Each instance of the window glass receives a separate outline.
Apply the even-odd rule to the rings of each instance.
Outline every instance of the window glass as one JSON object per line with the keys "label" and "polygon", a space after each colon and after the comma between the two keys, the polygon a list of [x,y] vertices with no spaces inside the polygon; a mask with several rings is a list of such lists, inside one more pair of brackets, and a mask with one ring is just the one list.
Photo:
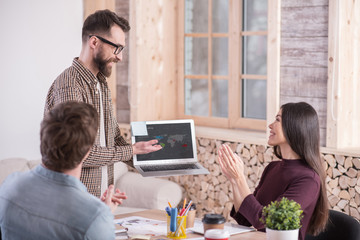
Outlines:
{"label": "window glass", "polygon": [[212,0],[212,32],[217,33],[227,33],[228,31],[228,1],[224,0]]}
{"label": "window glass", "polygon": [[267,71],[267,36],[243,36],[243,65],[242,71],[243,69],[243,74],[249,74],[266,75]]}
{"label": "window glass", "polygon": [[207,75],[208,73],[208,39],[206,38],[201,38],[185,37],[185,75]]}
{"label": "window glass", "polygon": [[207,79],[185,79],[185,114],[187,115],[208,116],[209,112],[208,105],[208,83]]}
{"label": "window glass", "polygon": [[243,111],[242,117],[247,118],[262,119],[266,119],[266,80],[243,79],[242,82],[243,95],[242,98],[242,113]]}
{"label": "window glass", "polygon": [[213,79],[212,82],[212,116],[217,117],[222,117],[227,118],[228,116],[228,82],[227,80],[217,79]]}
{"label": "window glass", "polygon": [[212,41],[212,74],[215,75],[228,75],[228,38],[213,38]]}
{"label": "window glass", "polygon": [[185,3],[185,33],[207,33],[208,31],[208,0],[186,0]]}
{"label": "window glass", "polygon": [[243,31],[266,31],[267,29],[267,12],[268,8],[267,6],[268,0],[244,0],[243,9]]}

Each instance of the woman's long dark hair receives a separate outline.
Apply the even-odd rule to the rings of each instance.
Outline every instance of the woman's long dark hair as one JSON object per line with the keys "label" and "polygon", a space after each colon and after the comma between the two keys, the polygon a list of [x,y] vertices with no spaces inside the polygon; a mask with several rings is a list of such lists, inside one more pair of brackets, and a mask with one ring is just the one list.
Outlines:
{"label": "woman's long dark hair", "polygon": [[[321,183],[320,190],[320,194],[312,216],[309,225],[307,232],[315,236],[325,229],[328,219],[328,202],[325,183],[325,171],[322,164],[322,160],[320,156],[320,134],[318,117],[314,108],[307,103],[303,102],[298,103],[288,103],[281,106],[282,112],[282,127],[285,138],[294,152],[299,155],[301,159],[304,159],[311,168],[319,175]],[[274,152],[277,157],[281,159],[282,158],[279,145],[274,147]]]}

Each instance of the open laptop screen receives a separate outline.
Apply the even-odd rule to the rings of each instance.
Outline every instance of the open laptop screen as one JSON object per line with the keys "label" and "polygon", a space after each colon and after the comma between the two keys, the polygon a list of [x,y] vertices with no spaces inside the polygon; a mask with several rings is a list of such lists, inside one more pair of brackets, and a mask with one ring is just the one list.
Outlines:
{"label": "open laptop screen", "polygon": [[137,155],[137,161],[169,160],[174,159],[193,159],[194,157],[193,141],[191,125],[188,121],[188,123],[152,124],[146,124],[148,135],[146,136],[135,136],[135,142],[152,140],[153,139],[158,139],[158,144],[162,146],[161,150],[147,154]]}

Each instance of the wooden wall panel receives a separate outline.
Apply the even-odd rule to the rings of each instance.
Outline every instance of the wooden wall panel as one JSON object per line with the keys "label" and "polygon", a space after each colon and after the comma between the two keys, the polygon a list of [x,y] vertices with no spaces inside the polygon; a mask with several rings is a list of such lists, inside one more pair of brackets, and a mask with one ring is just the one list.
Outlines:
{"label": "wooden wall panel", "polygon": [[[117,72],[116,87],[117,94],[116,97],[116,109],[117,121],[120,123],[129,123],[130,119],[129,89],[130,88],[129,77],[129,61],[130,56],[129,52],[130,46],[129,36],[133,30],[130,30],[130,32],[126,33],[126,46],[123,52],[123,57],[122,62],[117,64],[116,67]],[[130,5],[129,0],[115,0],[115,12],[120,16],[130,21],[129,16],[130,18]]]}
{"label": "wooden wall panel", "polygon": [[326,141],[327,93],[327,69],[328,47],[328,2],[323,0],[308,0],[306,1],[282,0],[281,27],[281,47],[280,70],[280,103],[305,101],[312,105],[318,113],[320,123],[321,145],[325,147]]}
{"label": "wooden wall panel", "polygon": [[306,7],[323,6],[328,6],[329,2],[329,0],[282,0],[281,3],[282,7]]}
{"label": "wooden wall panel", "polygon": [[280,87],[280,94],[284,96],[314,97],[319,98],[327,98],[327,68],[322,68],[316,67],[312,68],[296,67],[282,67],[280,74],[281,79],[284,79]]}
{"label": "wooden wall panel", "polygon": [[[317,6],[315,7],[282,7],[282,18],[281,22],[283,27],[282,28],[281,36],[284,37],[308,37],[306,36],[315,37],[323,37],[327,38],[328,34],[328,6]],[[295,20],[296,24],[293,24]]]}
{"label": "wooden wall panel", "polygon": [[131,25],[134,27],[131,33],[130,39],[131,43],[130,75],[131,79],[131,99],[130,103],[131,111],[131,121],[157,120],[170,119],[176,118],[177,109],[176,100],[177,96],[176,87],[176,39],[177,23],[176,21],[177,1],[145,0],[130,1]]}
{"label": "wooden wall panel", "polygon": [[288,38],[282,37],[281,42],[281,60],[280,67],[307,67],[311,68],[316,67],[320,67],[327,68],[328,41],[327,37],[312,37],[298,38],[296,37],[292,38]]}
{"label": "wooden wall panel", "polygon": [[331,27],[329,33],[329,56],[328,60],[329,68],[328,103],[327,142],[327,147],[338,148],[353,148],[359,150],[360,146],[360,109],[359,105],[360,101],[360,35],[360,0],[330,0],[330,11],[329,24]]}

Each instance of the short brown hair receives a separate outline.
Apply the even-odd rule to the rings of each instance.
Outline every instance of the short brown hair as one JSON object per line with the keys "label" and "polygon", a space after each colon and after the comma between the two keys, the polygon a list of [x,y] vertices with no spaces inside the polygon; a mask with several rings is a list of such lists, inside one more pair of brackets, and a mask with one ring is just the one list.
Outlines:
{"label": "short brown hair", "polygon": [[102,34],[109,35],[111,27],[115,24],[119,26],[125,33],[129,31],[130,27],[129,22],[125,19],[119,16],[115,13],[107,9],[105,10],[99,10],[92,14],[88,16],[84,22],[82,30],[82,41],[85,42],[89,39],[89,35],[93,35]]}
{"label": "short brown hair", "polygon": [[92,105],[82,102],[69,101],[56,105],[44,118],[41,124],[41,130],[40,134],[41,142],[40,148],[42,156],[42,162],[49,169],[60,172],[72,169],[79,165],[94,143],[97,134],[98,126],[98,114],[96,110]]}

